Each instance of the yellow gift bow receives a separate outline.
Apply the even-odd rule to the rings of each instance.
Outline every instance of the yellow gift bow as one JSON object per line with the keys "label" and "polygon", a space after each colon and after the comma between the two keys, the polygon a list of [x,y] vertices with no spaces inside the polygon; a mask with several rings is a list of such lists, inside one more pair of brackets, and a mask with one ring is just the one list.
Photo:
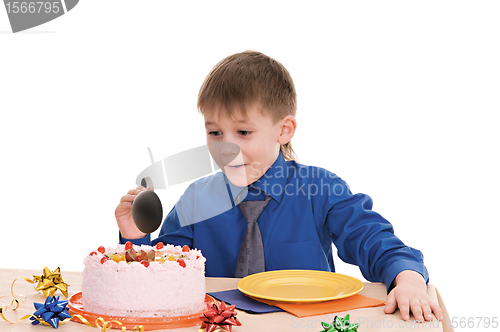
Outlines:
{"label": "yellow gift bow", "polygon": [[68,297],[68,288],[69,286],[61,275],[59,267],[52,272],[46,266],[43,270],[43,275],[38,276],[36,275],[33,276],[33,283],[38,281],[38,285],[36,286],[35,290],[39,291],[41,290],[46,298],[53,295],[59,289],[65,297]]}

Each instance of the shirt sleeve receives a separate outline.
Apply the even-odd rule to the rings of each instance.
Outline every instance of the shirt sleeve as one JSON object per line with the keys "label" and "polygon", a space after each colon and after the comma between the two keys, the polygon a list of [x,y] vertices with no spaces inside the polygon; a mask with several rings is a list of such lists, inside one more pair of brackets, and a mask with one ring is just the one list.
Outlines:
{"label": "shirt sleeve", "polygon": [[137,239],[129,239],[122,237],[121,233],[119,233],[119,242],[120,244],[124,244],[129,241],[135,245],[150,245],[151,241],[150,238],[150,234],[147,234],[145,237]]}
{"label": "shirt sleeve", "polygon": [[392,225],[380,215],[372,210],[372,200],[368,195],[351,193],[346,183],[339,178],[333,181],[333,189],[328,198],[329,208],[326,221],[333,242],[338,250],[338,256],[345,262],[358,266],[366,279],[375,282],[385,282],[388,292],[394,279],[401,271],[412,270],[421,274],[427,283],[429,279],[427,270],[423,262],[423,255],[419,250],[406,246],[394,233]]}
{"label": "shirt sleeve", "polygon": [[191,248],[193,247],[193,229],[192,225],[185,226],[181,226],[176,210],[175,205],[165,219],[162,225],[158,238],[152,241],[152,245],[156,245],[156,243],[161,242],[168,244],[178,245],[182,246],[187,245]]}

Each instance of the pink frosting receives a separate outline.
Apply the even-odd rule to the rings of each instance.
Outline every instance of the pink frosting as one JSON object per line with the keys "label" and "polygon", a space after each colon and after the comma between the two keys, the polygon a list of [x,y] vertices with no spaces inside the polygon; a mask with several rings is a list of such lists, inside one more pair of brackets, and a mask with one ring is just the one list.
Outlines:
{"label": "pink frosting", "polygon": [[[101,264],[101,260],[104,255],[98,252],[94,255],[85,257],[82,285],[82,297],[85,310],[92,312],[128,316],[174,316],[190,314],[199,312],[204,309],[205,287],[205,259],[199,250],[193,249],[188,252],[183,252],[181,247],[166,244],[161,250],[148,246],[133,246],[135,251],[145,250],[146,252],[152,249],[163,254],[184,255],[186,267],[181,267],[177,261],[151,262],[147,268],[139,262],[128,263],[123,261],[117,262],[109,260]],[[125,253],[125,245],[119,245],[115,248],[107,248],[104,254],[115,253]]]}

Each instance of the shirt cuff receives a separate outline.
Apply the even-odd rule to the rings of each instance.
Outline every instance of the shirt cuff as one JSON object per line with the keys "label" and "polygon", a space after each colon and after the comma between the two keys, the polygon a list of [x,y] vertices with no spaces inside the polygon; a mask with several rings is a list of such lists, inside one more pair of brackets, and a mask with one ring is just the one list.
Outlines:
{"label": "shirt cuff", "polygon": [[391,265],[387,268],[386,268],[381,277],[381,281],[385,283],[387,288],[387,294],[393,289],[392,284],[398,274],[403,271],[407,270],[411,270],[420,273],[424,279],[427,285],[429,281],[428,271],[423,263],[411,260],[401,259]]}
{"label": "shirt cuff", "polygon": [[120,244],[124,244],[129,241],[133,244],[136,245],[150,245],[151,243],[150,234],[147,234],[145,237],[137,239],[127,239],[121,236],[121,233],[119,233],[119,242]]}

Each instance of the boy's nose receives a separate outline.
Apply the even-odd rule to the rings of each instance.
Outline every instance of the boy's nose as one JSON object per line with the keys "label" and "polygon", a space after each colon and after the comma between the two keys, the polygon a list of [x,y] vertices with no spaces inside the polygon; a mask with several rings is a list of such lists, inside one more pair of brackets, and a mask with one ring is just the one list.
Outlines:
{"label": "boy's nose", "polygon": [[218,164],[220,163],[225,166],[229,164],[238,156],[240,152],[240,148],[237,144],[229,142],[210,142],[210,149],[212,152],[214,158]]}
{"label": "boy's nose", "polygon": [[228,156],[232,156],[236,157],[239,154],[240,150],[239,146],[237,144],[228,142],[224,142],[220,145],[222,145],[221,150],[221,154]]}

